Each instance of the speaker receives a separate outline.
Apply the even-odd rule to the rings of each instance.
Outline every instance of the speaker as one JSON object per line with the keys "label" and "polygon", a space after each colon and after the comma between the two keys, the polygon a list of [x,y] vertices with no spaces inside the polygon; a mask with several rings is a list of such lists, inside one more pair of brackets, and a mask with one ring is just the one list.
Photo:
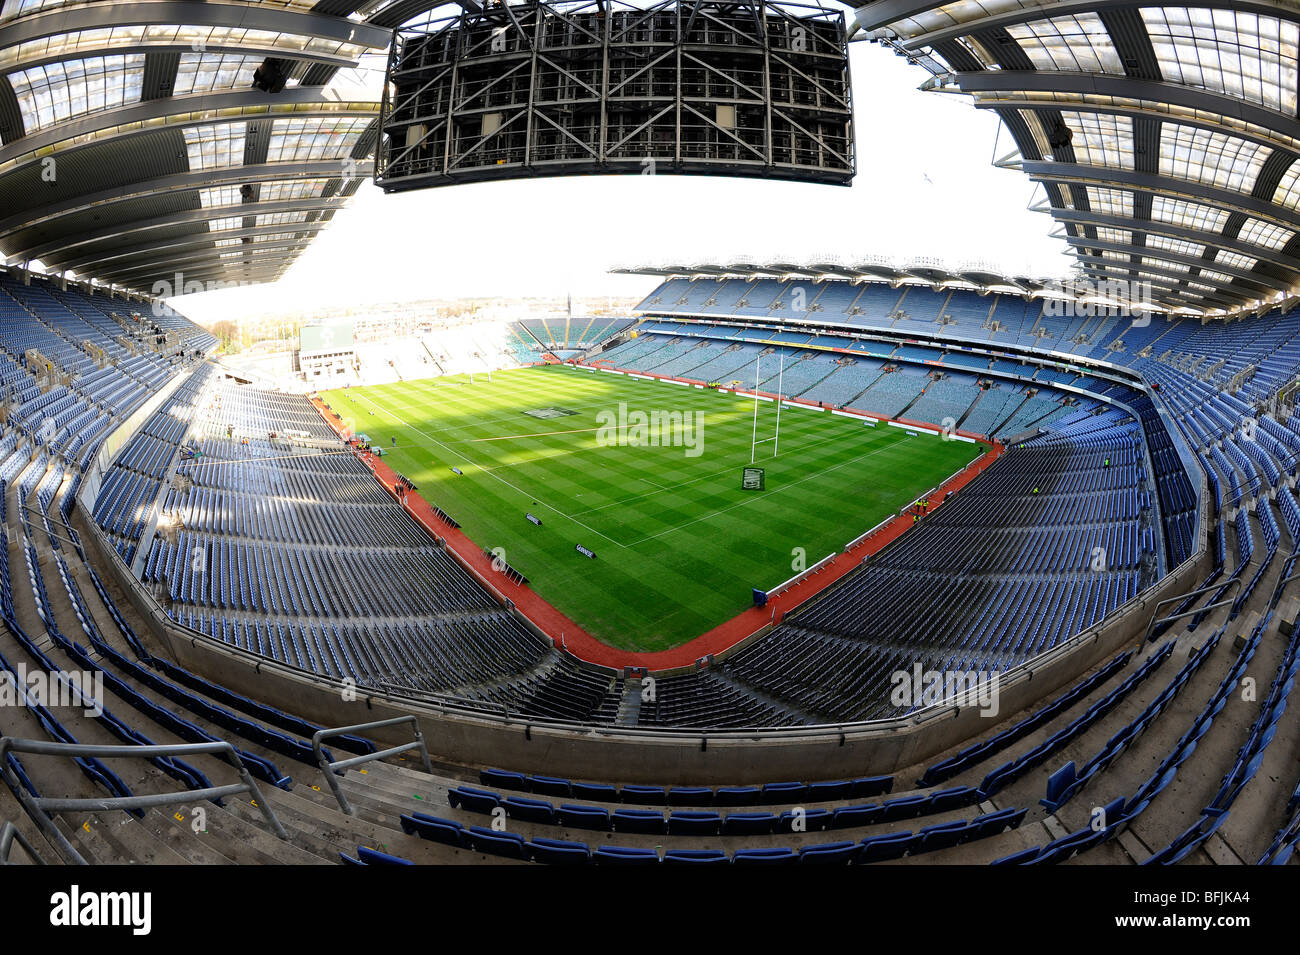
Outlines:
{"label": "speaker", "polygon": [[1053,150],[1059,149],[1069,146],[1073,137],[1073,131],[1063,123],[1057,123],[1051,131],[1049,135],[1049,144]]}
{"label": "speaker", "polygon": [[272,94],[281,92],[285,87],[288,77],[288,70],[283,61],[273,58],[269,58],[254,72],[253,84],[256,89]]}

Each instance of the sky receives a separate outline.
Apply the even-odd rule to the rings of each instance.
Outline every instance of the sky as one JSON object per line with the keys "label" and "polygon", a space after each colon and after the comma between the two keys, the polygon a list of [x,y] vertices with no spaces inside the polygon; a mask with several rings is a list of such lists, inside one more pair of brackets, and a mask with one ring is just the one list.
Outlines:
{"label": "sky", "polygon": [[931,74],[882,47],[859,41],[850,45],[857,144],[857,176],[849,187],[732,178],[661,175],[583,176],[460,185],[389,195],[368,182],[277,283],[172,298],[177,309],[201,323],[261,312],[433,298],[598,296],[643,297],[657,284],[653,277],[610,275],[611,266],[750,260],[809,262],[831,255],[845,261],[881,254],[898,262],[930,256],[954,267],[978,261],[1008,273],[1060,276],[1069,268],[1062,240],[1049,238],[1051,217],[1027,210],[1036,190],[1022,173],[990,165],[1015,146],[993,113],[975,109],[965,96],[917,90]]}

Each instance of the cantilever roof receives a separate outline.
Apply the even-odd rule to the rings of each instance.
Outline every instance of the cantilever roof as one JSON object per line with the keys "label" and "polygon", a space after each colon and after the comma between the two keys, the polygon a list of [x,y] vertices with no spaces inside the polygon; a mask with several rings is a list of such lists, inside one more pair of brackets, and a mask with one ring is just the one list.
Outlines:
{"label": "cantilever roof", "polygon": [[[234,2],[187,0],[0,0],[0,261],[22,265],[38,260],[47,270],[147,294],[171,293],[179,272],[185,283],[254,282],[278,278],[368,175],[382,82],[363,68],[365,56],[386,51],[390,30],[362,22],[350,0]],[[254,73],[264,65],[285,77],[284,89],[273,93],[254,87]]]}
{"label": "cantilever roof", "polygon": [[1258,309],[1292,293],[1300,282],[1300,126],[1297,116],[1297,86],[1300,75],[1300,6],[1281,0],[1243,0],[1183,5],[1156,5],[1110,0],[962,0],[952,3],[876,0],[859,6],[855,27],[934,73],[924,88],[969,94],[977,107],[997,112],[1016,146],[999,164],[1017,167],[1042,186],[1047,200],[1040,205],[1069,244],[1083,276],[1149,283],[1164,308],[1212,314],[1235,314]]}

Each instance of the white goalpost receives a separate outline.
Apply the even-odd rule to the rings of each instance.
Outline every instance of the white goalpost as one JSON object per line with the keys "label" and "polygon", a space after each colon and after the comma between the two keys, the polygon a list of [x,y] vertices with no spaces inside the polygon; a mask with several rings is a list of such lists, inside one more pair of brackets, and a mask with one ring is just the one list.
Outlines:
{"label": "white goalpost", "polygon": [[779,455],[779,435],[783,389],[784,351],[778,351],[779,364],[778,379],[778,387],[776,399],[776,415],[775,432],[772,437],[764,438],[761,442],[757,440],[757,422],[760,397],[758,391],[761,378],[759,372],[761,357],[756,358],[755,367],[754,400],[753,423],[751,439],[751,464],[755,463],[757,443],[773,442],[773,458]]}

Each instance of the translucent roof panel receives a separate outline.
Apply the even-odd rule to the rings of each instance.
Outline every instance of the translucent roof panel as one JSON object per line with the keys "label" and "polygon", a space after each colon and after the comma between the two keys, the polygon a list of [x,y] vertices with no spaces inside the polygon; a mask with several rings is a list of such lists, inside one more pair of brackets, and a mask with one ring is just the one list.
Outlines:
{"label": "translucent roof panel", "polygon": [[243,228],[243,217],[237,216],[208,220],[209,230],[215,232],[239,229]]}
{"label": "translucent roof panel", "polygon": [[220,26],[161,24],[125,24],[118,26],[90,29],[43,37],[0,49],[0,68],[36,59],[73,57],[80,52],[155,46],[181,47],[196,51],[207,49],[248,49],[288,55],[305,52],[357,61],[367,48],[358,44],[298,34]]}
{"label": "translucent roof panel", "polygon": [[1077,162],[1085,165],[1130,170],[1134,168],[1132,121],[1129,117],[1108,114],[1061,111],[1062,119],[1072,133],[1071,145]]}
{"label": "translucent roof panel", "polygon": [[[956,2],[943,4],[890,23],[891,29],[903,36],[913,36],[958,26],[986,17],[1014,11],[1033,5],[1032,0],[960,0]],[[396,0],[384,0],[375,9],[382,9]]]}
{"label": "translucent roof panel", "polygon": [[1274,194],[1272,201],[1285,207],[1294,210],[1300,207],[1300,162],[1294,162],[1284,173]]}
{"label": "translucent roof panel", "polygon": [[1133,192],[1125,190],[1092,186],[1087,186],[1086,190],[1091,210],[1098,213],[1131,218],[1133,214]]}
{"label": "translucent roof panel", "polygon": [[1274,250],[1280,250],[1294,238],[1295,232],[1280,225],[1257,218],[1249,218],[1240,230],[1237,237],[1238,241]]}
{"label": "translucent roof panel", "polygon": [[307,220],[308,212],[285,212],[257,215],[257,227],[303,223]]}
{"label": "translucent roof panel", "polygon": [[17,99],[25,130],[29,134],[76,117],[141,101],[145,58],[143,53],[84,58],[36,66],[9,74],[8,78]]}
{"label": "translucent roof panel", "polygon": [[1163,258],[1154,256],[1142,256],[1140,260],[1140,264],[1146,267],[1162,269],[1166,271],[1179,272],[1185,272],[1190,270],[1190,266],[1186,265]]}
{"label": "translucent roof panel", "polygon": [[0,7],[0,22],[26,15],[32,14],[56,8],[75,1],[76,0],[5,0]]}
{"label": "translucent roof panel", "polygon": [[299,233],[287,232],[247,237],[220,239],[215,240],[215,245],[219,248],[226,248],[237,245],[246,245],[253,246],[259,243],[281,242],[293,239]]}
{"label": "translucent roof panel", "polygon": [[1228,211],[1198,203],[1155,195],[1152,200],[1151,220],[1162,222],[1198,231],[1220,232],[1229,215]]}
{"label": "translucent roof panel", "polygon": [[341,159],[348,155],[372,120],[362,117],[311,118],[276,120],[273,124],[268,151],[268,162]]}
{"label": "translucent roof panel", "polygon": [[294,180],[263,183],[260,188],[259,194],[260,202],[281,201],[320,197],[327,183],[326,179],[315,179],[311,180]]}
{"label": "translucent roof panel", "polygon": [[181,54],[173,89],[174,96],[250,87],[256,70],[265,58],[254,55],[191,52]]}
{"label": "translucent roof panel", "polygon": [[1077,15],[1052,18],[1008,25],[1007,30],[1017,41],[1036,69],[1100,73],[1124,73],[1121,59],[1099,17],[1091,12]]}
{"label": "translucent roof panel", "polygon": [[1096,232],[1098,241],[1106,242],[1119,245],[1131,245],[1133,241],[1133,233],[1128,230],[1117,229],[1108,227],[1097,227]]}
{"label": "translucent roof panel", "polygon": [[1207,279],[1224,283],[1228,283],[1232,281],[1234,277],[1229,274],[1213,270],[1201,269],[1200,276]]}
{"label": "translucent roof panel", "polygon": [[1272,153],[1272,149],[1243,139],[1201,128],[1165,122],[1161,127],[1160,174],[1249,194],[1264,163]]}
{"label": "translucent roof panel", "polygon": [[1242,254],[1226,250],[1219,250],[1216,255],[1215,262],[1240,269],[1245,270],[1252,270],[1257,263],[1258,259]]}
{"label": "translucent roof panel", "polygon": [[1204,253],[1206,246],[1200,243],[1166,237],[1161,235],[1149,234],[1145,242],[1148,248],[1166,251],[1189,257],[1198,258]]}
{"label": "translucent roof panel", "polygon": [[225,186],[213,188],[207,188],[199,190],[201,204],[203,208],[219,207],[237,204],[241,202],[240,192],[238,186]]}
{"label": "translucent roof panel", "polygon": [[1298,50],[1300,46],[1300,26],[1292,21],[1225,9],[1152,7],[1140,9],[1165,80],[1241,98],[1295,116],[1297,104]]}
{"label": "translucent roof panel", "polygon": [[[81,2],[83,0],[4,0],[0,7],[0,22]],[[258,0],[258,2],[269,6],[292,7],[310,9],[316,0]]]}
{"label": "translucent roof panel", "polygon": [[239,122],[187,127],[183,130],[191,170],[209,170],[243,165],[245,145],[246,123]]}

